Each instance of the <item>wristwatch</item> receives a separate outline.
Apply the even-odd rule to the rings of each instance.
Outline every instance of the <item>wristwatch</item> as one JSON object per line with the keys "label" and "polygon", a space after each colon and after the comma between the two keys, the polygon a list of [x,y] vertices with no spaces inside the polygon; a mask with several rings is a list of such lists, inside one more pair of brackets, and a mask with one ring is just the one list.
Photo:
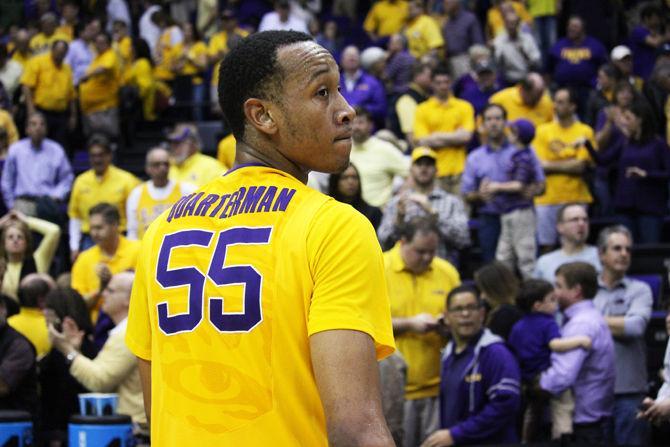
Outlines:
{"label": "wristwatch", "polygon": [[77,357],[79,353],[78,352],[73,350],[74,351],[72,351],[66,355],[66,360],[68,365],[71,365],[76,357]]}

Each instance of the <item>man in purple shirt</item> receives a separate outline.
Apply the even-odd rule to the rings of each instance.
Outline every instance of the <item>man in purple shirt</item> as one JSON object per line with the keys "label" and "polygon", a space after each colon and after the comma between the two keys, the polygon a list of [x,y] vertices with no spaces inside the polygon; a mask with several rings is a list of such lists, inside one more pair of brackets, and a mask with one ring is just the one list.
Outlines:
{"label": "man in purple shirt", "polygon": [[353,46],[348,46],[343,51],[340,63],[342,70],[340,81],[341,92],[344,97],[351,106],[360,106],[369,111],[373,118],[377,128],[383,127],[384,122],[386,115],[386,95],[383,84],[373,76],[365,72],[361,69],[360,58],[360,53],[357,47]]}
{"label": "man in purple shirt", "polygon": [[443,37],[446,43],[446,56],[449,60],[453,78],[457,79],[468,72],[470,67],[470,62],[468,51],[471,46],[477,44],[484,44],[484,39],[482,31],[476,16],[471,12],[463,8],[461,0],[445,0],[444,5],[447,18],[442,27],[442,31]]}
{"label": "man in purple shirt", "polygon": [[71,188],[73,177],[71,166],[61,145],[54,141],[46,138],[47,128],[44,116],[37,112],[30,115],[26,127],[27,137],[16,142],[10,146],[3,170],[1,182],[2,192],[7,209],[12,209],[17,198],[24,198],[28,201],[35,202],[40,198],[47,197],[57,201],[64,201]]}
{"label": "man in purple shirt", "polygon": [[594,305],[592,300],[598,290],[597,273],[592,265],[582,262],[574,262],[561,265],[556,272],[555,293],[566,320],[562,330],[562,337],[587,336],[592,340],[592,350],[577,349],[560,353],[554,352],[551,357],[551,367],[541,375],[539,384],[542,389],[554,395],[558,394],[571,387],[575,400],[573,420],[573,434],[577,444],[603,445],[606,421],[611,417],[614,405],[615,365],[614,347],[612,337],[606,322]]}
{"label": "man in purple shirt", "polygon": [[512,158],[517,151],[515,147],[509,144],[505,136],[505,131],[507,115],[505,109],[497,104],[490,104],[484,108],[482,113],[484,130],[488,139],[488,143],[476,149],[468,154],[462,178],[461,192],[465,200],[474,205],[479,205],[478,232],[480,246],[484,262],[488,262],[494,259],[501,228],[500,223],[500,215],[518,206],[532,205],[532,197],[543,190],[545,176],[542,168],[535,154],[531,153],[532,163],[538,183],[529,188],[524,196],[507,194],[502,191],[496,191],[495,184],[507,182],[512,180],[513,163]]}

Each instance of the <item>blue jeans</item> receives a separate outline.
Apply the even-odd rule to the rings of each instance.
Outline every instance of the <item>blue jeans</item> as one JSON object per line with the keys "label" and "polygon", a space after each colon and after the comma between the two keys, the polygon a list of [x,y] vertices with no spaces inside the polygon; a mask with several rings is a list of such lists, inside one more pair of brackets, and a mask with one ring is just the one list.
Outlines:
{"label": "blue jeans", "polygon": [[203,121],[204,116],[203,111],[203,106],[205,101],[206,89],[206,85],[204,81],[199,84],[193,84],[192,89],[192,99],[193,107],[192,112],[194,121],[199,122]]}
{"label": "blue jeans", "polygon": [[478,235],[480,248],[482,252],[482,259],[485,264],[494,260],[497,246],[501,230],[500,216],[493,214],[481,214],[479,217],[479,226]]}
{"label": "blue jeans", "polygon": [[646,445],[649,437],[649,426],[647,421],[636,418],[641,403],[646,394],[629,393],[631,394],[619,394],[615,396],[615,401],[612,418],[608,420],[606,431],[608,439],[608,444],[624,445],[629,446],[639,446]]}
{"label": "blue jeans", "polygon": [[620,223],[628,228],[632,232],[635,244],[655,244],[660,242],[663,223],[663,218],[655,215],[639,214],[617,214],[617,219]]}

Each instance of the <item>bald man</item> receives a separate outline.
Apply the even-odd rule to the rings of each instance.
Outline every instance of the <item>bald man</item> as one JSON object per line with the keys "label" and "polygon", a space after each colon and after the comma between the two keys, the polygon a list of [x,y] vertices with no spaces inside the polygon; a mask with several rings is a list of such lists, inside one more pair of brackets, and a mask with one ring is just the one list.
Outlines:
{"label": "bald man", "polygon": [[505,108],[509,122],[522,118],[529,120],[536,126],[552,121],[554,110],[552,101],[546,90],[546,86],[542,77],[537,73],[531,72],[522,79],[518,84],[499,91],[490,98],[490,103],[498,104]]}
{"label": "bald man", "polygon": [[102,309],[116,325],[109,333],[109,337],[98,354],[94,359],[86,358],[80,351],[84,334],[72,319],[66,317],[62,322],[62,332],[58,331],[52,323],[49,327],[49,336],[54,347],[64,355],[70,367],[69,373],[84,386],[93,392],[118,392],[118,413],[131,416],[133,422],[144,424],[146,419],[136,357],[129,351],[124,342],[131,291],[135,273],[123,272],[113,276],[104,290]]}
{"label": "bald man", "polygon": [[183,196],[190,194],[196,189],[195,185],[185,182],[168,179],[170,164],[170,153],[162,147],[154,147],[146,154],[145,171],[150,179],[134,188],[131,192],[126,202],[127,234],[128,239],[135,240],[141,240],[144,233],[150,224],[165,210]]}

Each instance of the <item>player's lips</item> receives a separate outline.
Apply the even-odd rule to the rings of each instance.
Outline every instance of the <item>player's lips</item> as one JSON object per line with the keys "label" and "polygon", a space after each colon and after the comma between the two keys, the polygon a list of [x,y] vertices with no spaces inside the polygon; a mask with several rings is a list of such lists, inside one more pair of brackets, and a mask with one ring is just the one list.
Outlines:
{"label": "player's lips", "polygon": [[335,141],[339,141],[350,140],[352,136],[352,132],[349,130],[338,135],[334,140]]}

